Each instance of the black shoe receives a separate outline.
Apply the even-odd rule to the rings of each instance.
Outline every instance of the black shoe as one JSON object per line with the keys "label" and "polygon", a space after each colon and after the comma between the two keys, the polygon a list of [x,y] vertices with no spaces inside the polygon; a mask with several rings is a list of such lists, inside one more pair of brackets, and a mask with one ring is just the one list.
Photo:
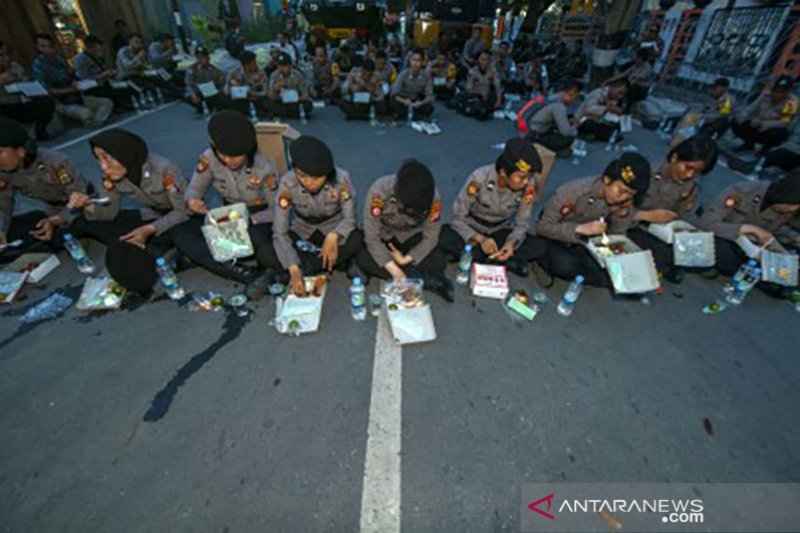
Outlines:
{"label": "black shoe", "polygon": [[360,272],[358,268],[354,257],[347,261],[346,274],[349,280],[352,280],[357,277],[363,277]]}
{"label": "black shoe", "polygon": [[538,285],[542,288],[549,288],[553,286],[554,282],[553,276],[539,265],[540,264],[534,262],[532,265],[532,269],[534,277]]}
{"label": "black shoe", "polygon": [[245,285],[244,293],[250,301],[257,301],[262,299],[265,295],[267,291],[267,275],[265,274],[257,277]]}
{"label": "black shoe", "polygon": [[683,269],[676,267],[670,269],[664,273],[664,278],[668,281],[674,284],[680,284],[683,282],[685,273]]}
{"label": "black shoe", "polygon": [[570,159],[572,156],[572,149],[568,147],[563,149],[556,152],[556,157],[559,159],[565,159],[563,160]]}
{"label": "black shoe", "polygon": [[764,294],[771,298],[782,300],[788,300],[792,292],[792,288],[772,283],[761,283],[756,286],[764,293]]}
{"label": "black shoe", "polygon": [[506,267],[508,271],[521,277],[526,278],[530,275],[530,263],[517,259],[511,259],[506,262]]}
{"label": "black shoe", "polygon": [[424,281],[424,287],[428,290],[441,297],[448,302],[453,303],[454,301],[454,288],[452,282],[442,274],[427,276]]}
{"label": "black shoe", "polygon": [[242,283],[247,284],[259,277],[260,275],[259,271],[239,263],[235,263],[230,261],[225,264],[226,268],[230,274],[230,278],[241,282]]}
{"label": "black shoe", "polygon": [[754,144],[753,144],[746,142],[733,149],[734,152],[738,153],[742,153],[746,152],[751,151],[754,149]]}
{"label": "black shoe", "polygon": [[716,268],[713,267],[703,270],[700,274],[703,279],[710,280],[714,280],[718,278],[720,274]]}

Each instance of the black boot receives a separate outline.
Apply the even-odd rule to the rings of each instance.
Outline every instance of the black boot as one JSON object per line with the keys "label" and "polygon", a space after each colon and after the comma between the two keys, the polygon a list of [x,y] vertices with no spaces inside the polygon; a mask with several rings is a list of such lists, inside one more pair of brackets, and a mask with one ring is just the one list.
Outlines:
{"label": "black boot", "polygon": [[508,271],[521,277],[525,278],[529,276],[531,270],[530,263],[522,260],[511,258],[513,259],[508,260],[505,265]]}
{"label": "black boot", "polygon": [[424,288],[438,295],[448,302],[453,303],[454,301],[454,288],[452,282],[442,274],[434,274],[425,276],[424,281]]}
{"label": "black boot", "polygon": [[683,283],[685,273],[683,269],[679,267],[674,267],[667,270],[664,274],[664,278],[668,281],[672,283],[677,285]]}
{"label": "black boot", "polygon": [[549,288],[553,286],[554,282],[552,275],[543,268],[537,263],[534,262],[532,266],[534,277],[538,285],[542,288]]}

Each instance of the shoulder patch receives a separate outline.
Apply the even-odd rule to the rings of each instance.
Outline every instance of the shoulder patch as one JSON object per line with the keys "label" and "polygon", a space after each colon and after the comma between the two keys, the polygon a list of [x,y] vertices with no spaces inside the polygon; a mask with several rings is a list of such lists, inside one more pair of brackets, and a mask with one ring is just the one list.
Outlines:
{"label": "shoulder patch", "polygon": [[373,196],[371,202],[371,206],[370,210],[371,216],[376,217],[380,216],[382,213],[384,205],[384,199],[380,196]]}
{"label": "shoulder patch", "polygon": [[432,205],[431,210],[429,216],[429,220],[432,222],[438,222],[441,218],[441,200],[435,200]]}
{"label": "shoulder patch", "polygon": [[535,191],[535,184],[531,183],[526,187],[523,197],[523,203],[526,205],[532,205],[534,201]]}
{"label": "shoulder patch", "polygon": [[278,201],[278,205],[280,208],[285,210],[289,208],[291,204],[291,195],[287,190],[281,193]]}
{"label": "shoulder patch", "polygon": [[566,218],[568,216],[573,212],[575,208],[575,204],[570,202],[571,203],[566,203],[562,205],[559,211],[560,214],[562,218]]}
{"label": "shoulder patch", "polygon": [[761,203],[762,199],[762,196],[757,194],[758,195],[754,195],[752,199],[752,202],[757,205]]}
{"label": "shoulder patch", "polygon": [[473,181],[471,181],[468,186],[467,189],[467,195],[473,197],[477,195],[479,191],[479,186],[477,182]]}
{"label": "shoulder patch", "polygon": [[339,192],[336,187],[331,187],[329,190],[328,195],[329,199],[334,201],[339,199]]}
{"label": "shoulder patch", "polygon": [[342,201],[347,201],[351,198],[351,194],[349,182],[346,179],[342,184],[340,194]]}
{"label": "shoulder patch", "polygon": [[277,187],[277,180],[275,174],[270,173],[264,177],[264,181],[266,182],[267,187],[271,190],[275,190]]}
{"label": "shoulder patch", "polygon": [[65,167],[61,166],[57,170],[56,174],[58,181],[61,185],[67,185],[72,183],[73,179],[69,172]]}
{"label": "shoulder patch", "polygon": [[115,188],[115,184],[111,179],[107,178],[105,178],[102,183],[105,190],[110,191],[114,190]]}
{"label": "shoulder patch", "polygon": [[171,173],[165,173],[162,179],[163,188],[167,191],[172,193],[180,191],[177,186]]}
{"label": "shoulder patch", "polygon": [[208,169],[209,165],[209,161],[208,159],[205,155],[201,155],[199,159],[196,167],[196,171],[199,173],[205,172]]}
{"label": "shoulder patch", "polygon": [[730,194],[724,201],[724,206],[727,208],[732,208],[736,206],[738,202],[738,196],[734,194]]}
{"label": "shoulder patch", "polygon": [[248,178],[248,182],[251,188],[258,188],[261,186],[262,182],[262,177],[254,174]]}

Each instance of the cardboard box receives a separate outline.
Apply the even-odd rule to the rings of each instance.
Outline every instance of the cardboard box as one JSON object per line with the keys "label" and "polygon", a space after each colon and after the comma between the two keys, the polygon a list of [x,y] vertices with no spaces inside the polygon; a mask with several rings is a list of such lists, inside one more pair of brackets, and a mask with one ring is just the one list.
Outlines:
{"label": "cardboard box", "polygon": [[473,263],[471,271],[470,285],[473,295],[498,299],[503,299],[507,296],[509,289],[506,267],[501,265],[490,265]]}
{"label": "cardboard box", "polygon": [[770,251],[768,248],[761,253],[762,280],[786,286],[793,287],[798,285],[798,255],[786,252]]}
{"label": "cardboard box", "polygon": [[430,305],[426,303],[421,306],[409,308],[398,308],[394,310],[386,309],[387,316],[395,342],[400,345],[433,341],[437,338],[435,327],[432,316]]}
{"label": "cardboard box", "polygon": [[647,231],[667,244],[674,244],[674,235],[680,231],[697,231],[697,228],[688,222],[681,220],[676,220],[671,222],[663,224],[651,224],[647,227]]}
{"label": "cardboard box", "polygon": [[[327,288],[327,281],[322,288],[321,296],[298,297],[292,294],[276,299],[276,307],[275,328],[280,333],[287,334],[299,334],[315,332],[319,329],[322,309]],[[317,276],[304,277],[306,289],[311,295],[313,291]]]}
{"label": "cardboard box", "polygon": [[[606,260],[614,255],[609,252],[607,247],[602,244],[602,236],[598,236],[588,240],[586,245],[590,253],[603,268],[606,268]],[[631,254],[641,252],[641,248],[627,237],[623,235],[608,235],[608,245],[615,245],[620,244],[624,245],[624,254]]]}
{"label": "cardboard box", "polygon": [[594,258],[607,270],[616,294],[637,294],[653,291],[660,285],[652,254],[649,250],[642,250],[627,237],[619,235],[611,235],[609,239],[609,244],[615,244],[620,243],[624,244],[624,251],[618,255],[607,252],[608,248],[601,243],[602,237],[596,237],[588,241],[587,247]]}
{"label": "cardboard box", "polygon": [[54,270],[60,265],[60,261],[56,255],[47,253],[28,253],[20,256],[13,261],[4,266],[3,271],[10,272],[19,272],[28,271],[27,283],[37,283]]}
{"label": "cardboard box", "polygon": [[679,266],[694,267],[713,267],[716,263],[714,236],[712,232],[701,231],[690,223],[680,220],[664,224],[650,224],[647,231],[667,244],[672,244],[675,264]]}
{"label": "cardboard box", "polygon": [[258,144],[258,153],[272,160],[277,166],[281,175],[288,171],[288,161],[286,140],[295,140],[301,136],[299,132],[287,124],[276,122],[261,122],[256,124],[256,128]]}

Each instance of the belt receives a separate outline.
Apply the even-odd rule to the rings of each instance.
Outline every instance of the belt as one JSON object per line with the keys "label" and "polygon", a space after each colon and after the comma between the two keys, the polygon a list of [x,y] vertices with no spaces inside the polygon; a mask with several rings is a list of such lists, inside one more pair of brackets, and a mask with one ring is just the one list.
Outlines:
{"label": "belt", "polygon": [[502,225],[506,224],[508,221],[508,219],[497,222],[491,222],[474,215],[470,214],[469,216],[476,222],[487,228],[495,228]]}
{"label": "belt", "polygon": [[341,209],[332,215],[325,217],[320,217],[304,216],[299,213],[295,209],[294,215],[298,218],[310,224],[317,226],[322,224],[332,219],[341,213]]}
{"label": "belt", "polygon": [[257,213],[269,208],[269,207],[265,202],[264,204],[258,205],[248,205],[247,208],[249,213],[252,214]]}

